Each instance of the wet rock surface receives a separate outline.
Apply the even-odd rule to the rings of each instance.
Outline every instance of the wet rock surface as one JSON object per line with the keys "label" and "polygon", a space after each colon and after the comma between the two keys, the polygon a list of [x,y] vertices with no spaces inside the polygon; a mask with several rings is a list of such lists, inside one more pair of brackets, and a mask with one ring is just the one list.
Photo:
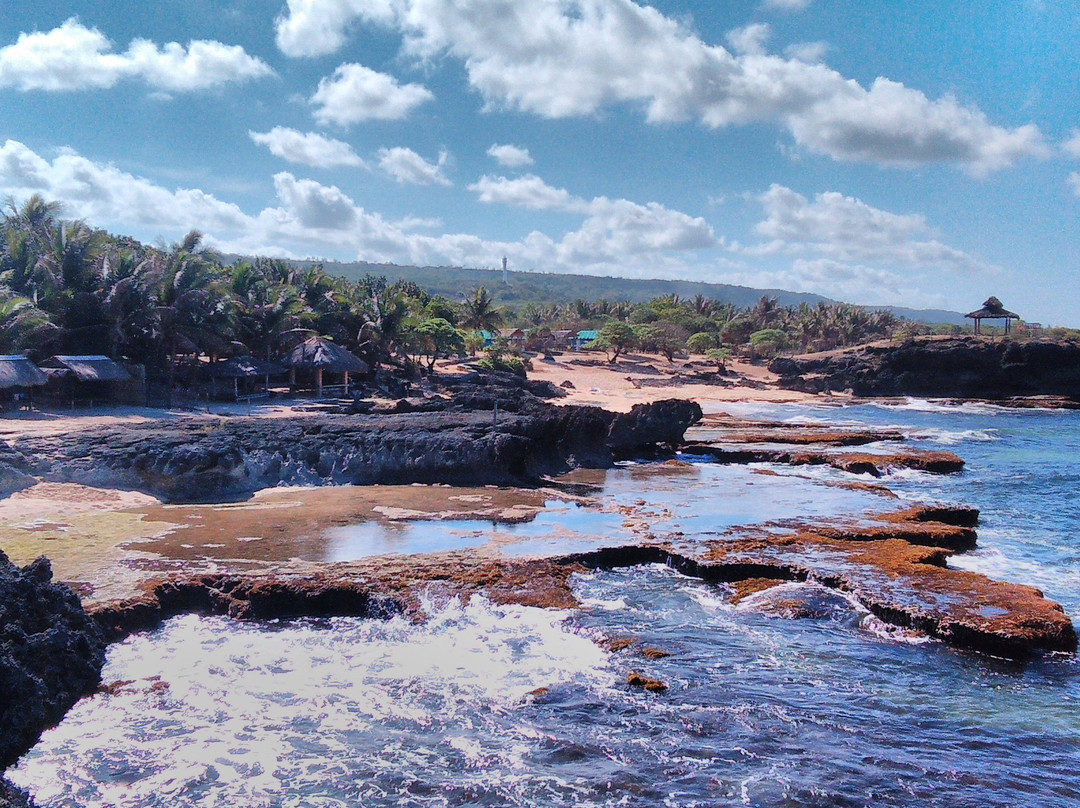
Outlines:
{"label": "wet rock surface", "polygon": [[[269,572],[164,577],[144,583],[138,597],[91,606],[91,611],[110,640],[156,626],[167,617],[186,612],[227,614],[242,620],[344,614],[379,618],[400,614],[423,620],[423,597],[468,597],[482,592],[494,602],[553,608],[577,607],[569,576],[580,571],[661,563],[711,583],[732,585],[734,603],[785,582],[810,582],[848,594],[885,622],[924,633],[956,647],[1019,660],[1040,652],[1075,652],[1078,640],[1071,621],[1059,605],[1044,598],[1036,588],[1000,582],[946,566],[950,556],[973,545],[972,508],[912,507],[865,519],[807,524],[781,532],[737,533],[706,543],[688,546],[660,538],[629,545],[539,559],[505,560],[479,559],[467,552],[376,559]],[[807,616],[794,609],[790,616]]]}
{"label": "wet rock surface", "polygon": [[315,415],[287,418],[202,418],[102,427],[63,437],[27,437],[6,448],[24,458],[35,475],[50,481],[139,490],[171,502],[222,500],[281,484],[373,484],[446,483],[454,485],[533,485],[543,477],[578,467],[608,468],[615,459],[657,445],[679,441],[685,428],[701,417],[699,405],[681,400],[636,406],[630,414],[614,414],[595,407],[560,407],[532,402],[517,412],[417,412],[388,415]]}
{"label": "wet rock surface", "polygon": [[993,340],[971,337],[910,341],[895,345],[874,345],[847,351],[793,358],[780,357],[771,363],[770,370],[780,376],[780,387],[812,393],[849,390],[859,396],[889,396],[958,397],[996,400],[1030,396],[1060,396],[1080,403],[1080,344],[1068,342]]}
{"label": "wet rock surface", "polygon": [[58,722],[74,702],[97,686],[104,661],[105,639],[96,622],[87,616],[75,594],[66,586],[52,582],[52,570],[45,558],[19,569],[0,551],[0,770],[11,765],[36,743],[42,731]]}

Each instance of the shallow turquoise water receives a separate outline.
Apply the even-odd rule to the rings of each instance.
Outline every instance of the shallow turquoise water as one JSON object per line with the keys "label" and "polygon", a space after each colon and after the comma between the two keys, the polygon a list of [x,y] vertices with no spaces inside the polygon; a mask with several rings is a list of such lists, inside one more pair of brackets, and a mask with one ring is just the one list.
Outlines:
{"label": "shallow turquoise water", "polygon": [[[86,700],[23,761],[13,778],[32,787],[42,805],[221,806],[363,805],[692,806],[1072,806],[1080,801],[1080,672],[1073,658],[1051,657],[1019,666],[894,633],[841,596],[809,585],[785,586],[730,607],[722,590],[657,566],[580,576],[574,584],[586,607],[572,614],[486,604],[431,603],[427,625],[343,619],[240,625],[224,619],[178,618],[154,634],[133,638],[111,650],[105,679],[136,680],[118,694]],[[1076,491],[1080,476],[1080,414],[944,408],[914,402],[905,408],[758,407],[741,415],[896,425],[926,448],[950,448],[969,461],[964,474],[946,478],[906,472],[887,480],[904,497],[969,503],[983,509],[979,551],[962,563],[989,574],[1038,585],[1080,619],[1080,541]],[[831,470],[770,469],[787,477],[753,475],[751,470],[699,465],[675,473],[641,465],[611,472],[601,496],[610,502],[643,501],[644,530],[680,530],[689,538],[750,521],[874,508],[877,500],[814,483],[847,477]],[[532,524],[514,527],[516,548],[571,547],[595,533],[601,542],[627,539],[618,514],[559,506]],[[772,616],[775,598],[802,598],[815,616],[801,621]],[[669,690],[650,694],[624,684],[631,669],[664,681]],[[594,639],[635,637],[633,648],[609,654]],[[666,659],[645,659],[642,646],[671,652]],[[487,542],[490,524],[466,526]],[[366,551],[361,538],[350,552]]]}

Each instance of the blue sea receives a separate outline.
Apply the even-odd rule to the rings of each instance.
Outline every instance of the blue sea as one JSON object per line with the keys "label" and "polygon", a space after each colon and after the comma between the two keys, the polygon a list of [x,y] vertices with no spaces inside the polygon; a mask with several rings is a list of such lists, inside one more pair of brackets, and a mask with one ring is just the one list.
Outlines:
{"label": "blue sea", "polygon": [[[111,648],[104,679],[131,683],[81,702],[10,774],[45,806],[965,806],[1074,806],[1080,803],[1080,671],[1073,656],[1049,656],[1022,665],[958,650],[884,625],[843,595],[807,584],[791,584],[731,605],[729,591],[655,566],[577,576],[573,584],[584,608],[568,612],[471,602],[429,602],[426,624],[346,618],[239,624],[224,618],[181,617]],[[1036,585],[1080,619],[1080,413],[910,402],[895,406],[726,405],[731,414],[762,419],[898,427],[916,447],[953,450],[968,461],[963,474],[945,477],[905,471],[884,481],[901,499],[971,504],[982,510],[978,551],[950,563],[997,578]],[[848,476],[830,469],[735,468],[696,463],[687,466],[629,465],[608,472],[593,505],[554,503],[531,524],[414,525],[390,539],[371,526],[344,527],[328,545],[328,559],[477,546],[494,540],[508,553],[558,552],[629,541],[635,532],[678,533],[689,543],[741,525],[893,507],[872,494],[824,485]],[[792,596],[812,605],[812,618],[777,617],[775,600]],[[664,682],[668,690],[654,694],[626,685],[631,670]],[[621,637],[634,640],[624,651],[604,650]],[[640,653],[648,647],[670,654],[662,659]],[[616,516],[632,506],[636,521]]]}

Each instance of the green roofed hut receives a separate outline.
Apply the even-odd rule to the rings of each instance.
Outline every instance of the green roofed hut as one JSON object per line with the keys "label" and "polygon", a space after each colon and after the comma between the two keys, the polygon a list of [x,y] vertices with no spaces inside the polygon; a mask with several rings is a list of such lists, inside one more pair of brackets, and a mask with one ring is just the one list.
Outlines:
{"label": "green roofed hut", "polygon": [[[313,378],[315,395],[319,399],[325,394],[345,395],[348,390],[350,373],[365,374],[371,372],[368,364],[347,350],[323,337],[313,337],[295,347],[286,357],[284,363],[290,370],[290,387],[297,388],[297,375],[303,374]],[[343,380],[341,384],[324,384],[324,373],[341,374]]]}
{"label": "green roofed hut", "polygon": [[982,308],[964,316],[974,320],[974,334],[981,334],[981,321],[985,319],[996,320],[1005,320],[1004,330],[1007,335],[1010,331],[1010,324],[1012,319],[1021,320],[1019,315],[1005,309],[998,298],[991,296],[984,303]]}
{"label": "green roofed hut", "polygon": [[32,388],[45,385],[48,380],[46,375],[32,362],[25,355],[0,355],[0,401],[20,405],[24,396],[32,403]]}
{"label": "green roofed hut", "polygon": [[96,402],[117,401],[119,386],[131,383],[134,379],[127,370],[110,358],[102,355],[54,355],[40,364],[49,381],[50,396],[69,402],[73,408],[78,400],[92,405]]}

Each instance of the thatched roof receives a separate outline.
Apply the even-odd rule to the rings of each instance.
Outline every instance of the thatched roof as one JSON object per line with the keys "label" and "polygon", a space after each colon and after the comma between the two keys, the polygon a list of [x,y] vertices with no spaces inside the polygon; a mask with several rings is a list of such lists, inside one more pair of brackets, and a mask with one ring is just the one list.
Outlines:
{"label": "thatched roof", "polygon": [[313,369],[321,368],[325,371],[365,373],[369,372],[369,365],[345,349],[324,338],[312,337],[295,348],[285,357],[284,364],[290,367]]}
{"label": "thatched roof", "polygon": [[258,360],[250,356],[234,357],[224,362],[218,362],[209,366],[209,375],[216,378],[254,378],[283,374],[287,370],[276,363]]}
{"label": "thatched roof", "polygon": [[977,319],[1020,319],[1020,316],[1010,311],[1006,310],[1000,300],[994,296],[990,296],[983,304],[983,308],[965,315],[966,318]]}
{"label": "thatched roof", "polygon": [[102,355],[83,355],[79,356],[65,355],[56,355],[42,363],[42,367],[67,370],[80,381],[88,382],[120,382],[129,381],[133,378],[124,368],[111,359]]}
{"label": "thatched roof", "polygon": [[0,389],[5,389],[17,387],[27,387],[44,385],[47,381],[45,374],[24,355],[0,355]]}

